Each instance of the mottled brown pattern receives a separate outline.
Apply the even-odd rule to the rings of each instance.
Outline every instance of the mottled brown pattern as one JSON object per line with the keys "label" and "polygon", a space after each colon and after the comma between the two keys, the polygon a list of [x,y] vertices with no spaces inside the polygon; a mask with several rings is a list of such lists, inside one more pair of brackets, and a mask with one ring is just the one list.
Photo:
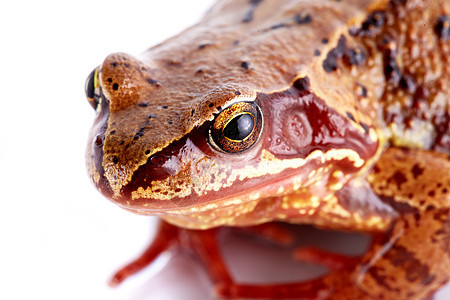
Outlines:
{"label": "mottled brown pattern", "polygon": [[[362,37],[362,42],[366,45],[368,53],[377,53],[383,62],[386,84],[380,99],[383,106],[385,123],[391,131],[391,142],[396,145],[432,148],[446,152],[450,152],[450,108],[449,104],[450,92],[450,45],[434,31],[442,27],[443,13],[449,15],[449,2],[409,0],[411,1],[391,1],[386,11],[379,14],[378,23],[382,22],[385,26],[373,26],[371,33],[367,35],[366,31],[359,31],[354,34]],[[422,26],[414,26],[417,24],[425,24]]]}
{"label": "mottled brown pattern", "polygon": [[[383,199],[390,199],[398,205],[403,204],[410,206],[423,211],[430,205],[436,208],[446,207],[450,207],[450,195],[445,191],[450,185],[450,160],[447,155],[436,152],[421,150],[412,150],[406,151],[403,149],[390,148],[385,151],[376,164],[376,169],[381,172],[371,172],[368,179],[374,190]],[[401,181],[391,180],[401,173]],[[434,188],[434,196],[429,194],[430,188]]]}

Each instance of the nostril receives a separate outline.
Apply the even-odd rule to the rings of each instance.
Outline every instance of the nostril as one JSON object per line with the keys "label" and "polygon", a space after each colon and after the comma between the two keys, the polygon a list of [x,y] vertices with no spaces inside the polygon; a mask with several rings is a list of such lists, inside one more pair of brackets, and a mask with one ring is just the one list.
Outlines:
{"label": "nostril", "polygon": [[98,134],[95,139],[94,144],[98,147],[102,147],[103,145],[104,140],[103,135],[99,134]]}

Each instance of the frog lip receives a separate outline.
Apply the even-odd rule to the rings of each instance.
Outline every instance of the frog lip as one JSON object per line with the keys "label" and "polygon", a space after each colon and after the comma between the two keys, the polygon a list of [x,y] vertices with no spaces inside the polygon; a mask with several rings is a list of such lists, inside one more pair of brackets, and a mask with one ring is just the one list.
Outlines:
{"label": "frog lip", "polygon": [[[193,196],[183,200],[179,198],[175,200],[137,199],[126,201],[113,201],[124,209],[140,215],[154,215],[158,216],[171,215],[187,215],[201,213],[207,213],[222,208],[229,209],[238,211],[241,206],[254,202],[260,202],[265,200],[278,198],[295,193],[297,190],[292,183],[298,180],[304,180],[307,175],[303,174],[298,174],[294,169],[283,175],[278,174],[277,178],[273,178],[268,185],[266,182],[261,182],[246,190],[236,189],[229,190],[228,192],[215,195],[198,196],[197,198]],[[312,184],[321,180],[318,178],[307,183],[302,188],[306,188]]]}

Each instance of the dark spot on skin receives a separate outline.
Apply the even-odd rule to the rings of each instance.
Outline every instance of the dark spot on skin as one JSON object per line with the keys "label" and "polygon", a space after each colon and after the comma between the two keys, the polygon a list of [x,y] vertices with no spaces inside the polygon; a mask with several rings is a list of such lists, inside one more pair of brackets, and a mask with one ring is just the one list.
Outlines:
{"label": "dark spot on skin", "polygon": [[407,75],[404,75],[400,78],[399,85],[402,89],[407,91],[412,94],[413,93],[414,93],[416,89],[416,85],[413,78],[411,76]]}
{"label": "dark spot on skin", "polygon": [[200,68],[196,70],[196,74],[204,73],[205,71],[205,69],[204,68]]}
{"label": "dark spot on skin", "polygon": [[191,117],[194,115],[195,111],[193,108],[191,111]]}
{"label": "dark spot on skin", "polygon": [[118,175],[114,175],[114,179],[117,180],[118,179]]}
{"label": "dark spot on skin", "polygon": [[338,66],[337,61],[338,59],[342,58],[346,48],[346,39],[345,37],[341,35],[338,42],[337,46],[328,52],[326,59],[323,62],[323,67],[326,72],[331,72],[337,70]]}
{"label": "dark spot on skin", "polygon": [[138,130],[133,138],[135,140],[136,140],[140,137],[143,136],[144,132],[145,128],[146,129],[145,125],[144,127],[142,127]]}
{"label": "dark spot on skin", "polygon": [[138,106],[141,107],[147,107],[149,104],[145,102],[143,103],[139,103]]}
{"label": "dark spot on skin", "polygon": [[430,94],[430,90],[426,86],[420,85],[416,90],[413,96],[413,101],[412,106],[417,110],[423,110],[426,106],[428,101],[426,100],[429,98]]}
{"label": "dark spot on skin", "polygon": [[118,64],[116,62],[112,62],[111,65],[111,66],[115,68],[115,66],[116,68]]}
{"label": "dark spot on skin", "polygon": [[450,225],[450,216],[448,207],[447,209],[441,210],[437,210],[433,215],[433,219],[439,221],[439,223],[440,223],[444,225]]}
{"label": "dark spot on skin", "polygon": [[436,231],[433,233],[436,235],[445,235],[446,233],[445,229],[440,229]]}
{"label": "dark spot on skin", "polygon": [[143,71],[147,71],[147,68],[145,67],[141,67],[142,72]]}
{"label": "dark spot on skin", "polygon": [[118,159],[115,155],[113,158],[113,163],[116,164],[118,163]]}
{"label": "dark spot on skin", "polygon": [[150,119],[155,118],[158,116],[155,114],[150,114],[148,117]]}
{"label": "dark spot on skin", "polygon": [[296,15],[291,19],[286,21],[287,22],[282,22],[274,24],[268,28],[264,29],[263,32],[266,32],[271,30],[275,30],[281,28],[288,28],[296,24],[299,25],[303,25],[308,24],[312,22],[312,18],[310,14],[305,15],[301,13],[300,13]]}
{"label": "dark spot on skin", "polygon": [[214,103],[209,103],[209,105],[208,105],[211,109],[214,105]]}
{"label": "dark spot on skin", "polygon": [[397,5],[402,5],[406,4],[408,0],[391,0],[392,2],[393,3]]}
{"label": "dark spot on skin", "polygon": [[389,205],[397,211],[401,213],[418,213],[418,209],[412,206],[411,206],[406,202],[400,202],[395,199],[392,197],[381,195],[380,197],[382,201]]}
{"label": "dark spot on skin", "polygon": [[114,83],[112,87],[114,91],[115,90],[118,90],[119,86],[118,83]]}
{"label": "dark spot on skin", "polygon": [[199,50],[201,50],[209,46],[211,46],[211,44],[207,43],[203,44],[200,44],[198,47]]}
{"label": "dark spot on skin", "polygon": [[168,124],[172,125],[173,123],[174,122],[170,120],[169,119]]}
{"label": "dark spot on skin", "polygon": [[234,93],[237,97],[238,96],[242,94],[240,92],[236,90]]}
{"label": "dark spot on skin", "polygon": [[348,33],[352,36],[357,36],[360,30],[359,28],[352,26],[351,26],[348,31]]}
{"label": "dark spot on skin", "polygon": [[128,63],[124,63],[125,68],[130,68],[130,64]]}
{"label": "dark spot on skin", "polygon": [[389,260],[394,266],[399,267],[405,272],[406,278],[409,282],[414,282],[418,281],[424,284],[428,283],[433,280],[433,276],[430,273],[429,269],[427,265],[423,264],[415,257],[414,253],[409,251],[404,247],[397,244],[391,250],[386,253],[385,258]]}
{"label": "dark spot on skin", "polygon": [[327,38],[322,38],[321,43],[323,44],[327,44],[329,41],[329,39]]}
{"label": "dark spot on skin", "polygon": [[381,170],[379,166],[377,165],[376,164],[373,168],[373,172],[375,173],[379,173]]}
{"label": "dark spot on skin", "polygon": [[171,59],[167,61],[167,66],[173,67],[171,66],[176,66],[180,67],[182,64],[180,60],[175,59]]}
{"label": "dark spot on skin", "polygon": [[415,164],[412,169],[411,171],[412,171],[414,179],[418,179],[416,178],[423,174],[424,168],[422,168],[417,164]]}
{"label": "dark spot on skin", "polygon": [[120,143],[120,145],[123,145],[125,142],[123,139]]}
{"label": "dark spot on skin", "polygon": [[443,15],[439,16],[438,20],[435,26],[435,31],[439,38],[445,41],[450,39],[450,17],[446,15]]}
{"label": "dark spot on skin", "polygon": [[116,130],[112,130],[110,133],[110,135],[114,135],[116,132]]}
{"label": "dark spot on skin", "polygon": [[162,108],[164,109],[168,109],[168,106],[167,105],[163,105]]}
{"label": "dark spot on skin", "polygon": [[310,90],[310,81],[308,77],[303,77],[305,78],[300,78],[296,80],[293,84],[293,86],[297,89],[301,91],[306,91]]}
{"label": "dark spot on skin", "polygon": [[351,66],[353,65],[357,66],[364,62],[366,60],[366,56],[365,52],[361,49],[351,49],[347,51],[346,52],[344,56],[344,61],[345,61],[347,65]]}
{"label": "dark spot on skin", "polygon": [[347,117],[354,122],[356,122],[354,117],[350,112],[346,112]]}
{"label": "dark spot on skin", "polygon": [[432,282],[434,281],[436,276],[434,275],[430,275],[426,277],[421,280],[421,283],[424,285],[428,285]]}
{"label": "dark spot on skin", "polygon": [[361,97],[365,97],[364,98],[368,96],[367,92],[367,88],[364,85],[357,83],[357,85],[359,88],[359,94]]}
{"label": "dark spot on skin", "polygon": [[273,30],[285,27],[290,27],[284,23],[278,23],[276,24],[275,24],[269,27],[268,29],[264,30],[265,31]]}
{"label": "dark spot on skin", "polygon": [[151,78],[147,78],[146,81],[150,84],[156,86],[160,86],[161,84],[160,82]]}
{"label": "dark spot on skin", "polygon": [[368,272],[375,281],[376,281],[377,285],[381,286],[385,289],[391,291],[400,291],[400,289],[393,288],[390,283],[391,280],[384,270],[383,268],[373,266],[368,269]]}
{"label": "dark spot on skin", "polygon": [[314,51],[314,55],[316,56],[320,56],[321,52],[319,50],[315,49]]}
{"label": "dark spot on skin", "polygon": [[434,197],[435,196],[435,192],[436,191],[432,190],[428,192],[428,194],[430,197]]}
{"label": "dark spot on skin", "polygon": [[338,67],[337,64],[336,58],[331,52],[329,53],[328,53],[327,57],[323,62],[323,67],[326,72],[331,72],[336,71]]}
{"label": "dark spot on skin", "polygon": [[392,82],[398,82],[400,78],[400,70],[397,63],[396,58],[396,49],[386,48],[383,58],[384,70],[384,74],[387,81]]}
{"label": "dark spot on skin", "polygon": [[234,45],[236,46],[240,44],[240,41],[236,40],[238,41],[234,41],[233,44]]}
{"label": "dark spot on skin", "polygon": [[108,78],[107,80],[110,84],[112,82],[112,78]]}
{"label": "dark spot on skin", "polygon": [[446,194],[448,192],[447,188],[444,188],[442,191],[443,194]]}
{"label": "dark spot on skin", "polygon": [[246,23],[248,23],[252,21],[254,16],[254,12],[259,4],[263,1],[261,0],[250,0],[250,4],[251,6],[249,10],[241,21],[241,22]]}
{"label": "dark spot on skin", "polygon": [[146,155],[150,154],[150,150],[146,150],[145,153]]}
{"label": "dark spot on skin", "polygon": [[377,29],[381,27],[385,24],[386,17],[384,12],[382,11],[376,11],[371,14],[368,17],[362,24],[361,28],[352,33],[353,35],[366,36],[374,36],[376,32],[376,28]]}
{"label": "dark spot on skin", "polygon": [[401,185],[408,181],[405,175],[400,171],[396,171],[389,179],[388,181],[396,184],[399,191],[400,189],[401,191]]}
{"label": "dark spot on skin", "polygon": [[242,61],[240,65],[243,69],[248,70],[249,70],[250,66],[250,63],[247,61]]}
{"label": "dark spot on skin", "polygon": [[312,22],[312,16],[311,18],[310,14],[303,15],[300,13],[294,17],[294,21],[298,24],[302,25],[303,24],[308,24]]}

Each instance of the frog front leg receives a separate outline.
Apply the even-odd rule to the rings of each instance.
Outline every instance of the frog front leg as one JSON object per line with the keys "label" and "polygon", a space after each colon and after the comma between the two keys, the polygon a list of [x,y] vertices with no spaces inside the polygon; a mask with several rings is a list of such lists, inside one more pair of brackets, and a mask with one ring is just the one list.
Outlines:
{"label": "frog front leg", "polygon": [[391,148],[386,150],[367,179],[381,199],[392,206],[401,214],[399,219],[387,235],[377,239],[368,257],[366,254],[367,262],[360,267],[358,283],[364,291],[369,291],[376,298],[389,292],[393,295],[398,295],[398,299],[408,299],[412,297],[422,300],[450,280],[450,157],[446,154],[422,150]]}

